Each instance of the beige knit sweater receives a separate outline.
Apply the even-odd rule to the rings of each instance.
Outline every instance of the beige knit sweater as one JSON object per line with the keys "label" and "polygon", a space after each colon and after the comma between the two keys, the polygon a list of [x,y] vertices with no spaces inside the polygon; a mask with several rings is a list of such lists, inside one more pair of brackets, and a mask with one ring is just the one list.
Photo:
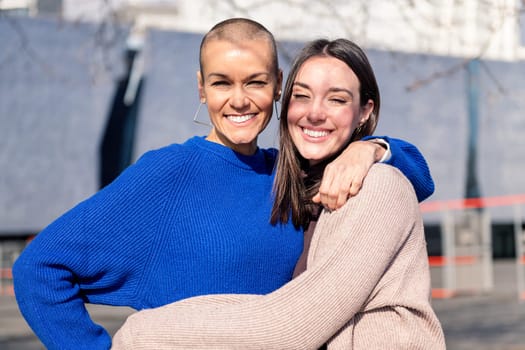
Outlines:
{"label": "beige knit sweater", "polygon": [[349,200],[343,208],[333,212],[323,212],[317,224],[308,255],[307,270],[295,279],[276,291],[267,295],[211,295],[191,298],[159,308],[139,312],[131,316],[114,337],[113,349],[316,349],[328,341],[328,349],[445,349],[444,336],[439,322],[430,305],[430,285],[428,261],[421,217],[417,201],[410,183],[396,168],[377,163],[372,168],[359,195]]}

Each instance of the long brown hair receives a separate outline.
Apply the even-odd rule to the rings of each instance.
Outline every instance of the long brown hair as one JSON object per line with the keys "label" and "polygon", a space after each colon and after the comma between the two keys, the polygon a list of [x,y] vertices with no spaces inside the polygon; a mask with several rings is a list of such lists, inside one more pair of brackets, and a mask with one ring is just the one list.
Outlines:
{"label": "long brown hair", "polygon": [[340,154],[344,148],[337,154],[310,168],[308,161],[301,156],[293,142],[288,129],[288,108],[292,94],[293,85],[300,67],[309,59],[318,56],[322,57],[327,56],[336,58],[346,63],[355,74],[360,82],[360,105],[364,107],[369,100],[374,101],[374,108],[368,120],[360,127],[355,130],[349,142],[357,140],[374,132],[378,121],[380,105],[380,93],[374,73],[366,55],[358,45],[346,39],[339,39],[331,41],[324,39],[318,39],[307,44],[295,59],[293,63],[285,85],[281,111],[281,117],[279,130],[280,136],[280,151],[278,157],[276,175],[273,191],[275,196],[271,216],[271,223],[275,224],[279,222],[286,223],[291,218],[295,227],[306,227],[314,214],[319,207],[310,200],[317,193],[325,166]]}

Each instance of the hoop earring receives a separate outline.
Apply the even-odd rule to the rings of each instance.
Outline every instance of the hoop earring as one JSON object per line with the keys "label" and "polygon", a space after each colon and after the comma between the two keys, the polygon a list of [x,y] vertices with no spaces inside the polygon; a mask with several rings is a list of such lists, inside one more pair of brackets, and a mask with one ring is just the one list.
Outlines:
{"label": "hoop earring", "polygon": [[210,127],[212,127],[212,125],[210,123],[202,122],[198,120],[198,117],[201,107],[204,103],[202,102],[200,102],[196,111],[194,115],[193,120],[194,123]]}
{"label": "hoop earring", "polygon": [[279,101],[274,100],[274,104],[275,112],[277,120],[280,120],[279,110],[277,104]]}
{"label": "hoop earring", "polygon": [[362,125],[359,125],[354,131],[352,134],[352,139],[353,139],[359,134],[362,132]]}

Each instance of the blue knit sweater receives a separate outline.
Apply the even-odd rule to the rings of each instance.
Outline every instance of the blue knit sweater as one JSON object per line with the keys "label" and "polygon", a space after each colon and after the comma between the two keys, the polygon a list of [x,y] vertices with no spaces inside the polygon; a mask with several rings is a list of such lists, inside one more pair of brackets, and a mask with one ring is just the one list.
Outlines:
{"label": "blue knit sweater", "polygon": [[[263,294],[274,290],[290,280],[294,267],[303,247],[302,233],[289,224],[273,226],[269,224],[275,150],[258,150],[254,156],[242,156],[223,146],[195,137],[180,145],[172,145],[146,154],[111,184],[66,213],[42,231],[23,252],[13,268],[16,297],[22,314],[43,343],[50,349],[108,349],[112,341],[105,330],[91,320],[85,308],[85,303],[130,306],[136,309],[155,307],[196,295],[220,293],[242,293]],[[405,172],[419,192],[433,190],[433,184],[424,160],[414,147],[397,140],[389,140],[394,156],[391,161]]]}

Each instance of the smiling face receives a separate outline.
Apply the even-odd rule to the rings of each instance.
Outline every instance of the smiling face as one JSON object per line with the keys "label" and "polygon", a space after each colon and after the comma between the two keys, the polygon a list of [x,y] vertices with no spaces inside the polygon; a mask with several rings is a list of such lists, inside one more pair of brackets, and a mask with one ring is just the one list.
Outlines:
{"label": "smiling face", "polygon": [[257,137],[267,125],[272,115],[274,100],[278,99],[282,76],[280,72],[276,75],[276,69],[273,64],[274,60],[272,55],[273,51],[268,40],[260,39],[254,39],[235,43],[227,40],[212,40],[207,43],[202,52],[203,71],[198,73],[198,79],[199,93],[202,101],[207,103],[209,114],[213,128],[206,139],[227,146],[240,153],[250,155],[256,151],[257,145]]}
{"label": "smiling face", "polygon": [[292,139],[300,154],[313,165],[339,152],[343,147],[347,145],[355,129],[367,120],[373,109],[373,100],[368,100],[364,106],[360,106],[360,83],[353,71],[342,61],[333,57],[325,56],[317,56],[306,60],[299,70],[293,84],[292,94],[288,108],[288,128]]}

